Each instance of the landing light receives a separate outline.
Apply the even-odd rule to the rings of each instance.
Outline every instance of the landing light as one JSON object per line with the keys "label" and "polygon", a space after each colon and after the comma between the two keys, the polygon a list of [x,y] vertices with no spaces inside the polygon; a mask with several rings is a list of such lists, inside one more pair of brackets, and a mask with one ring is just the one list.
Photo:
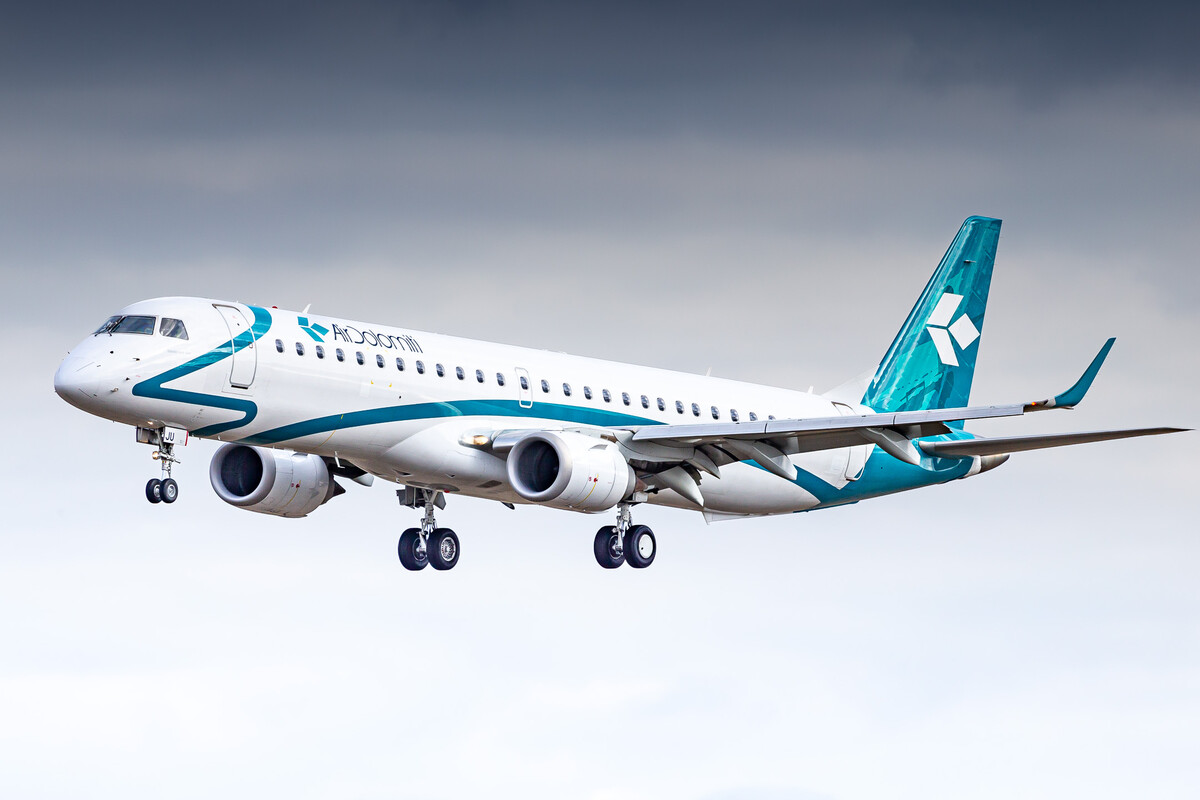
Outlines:
{"label": "landing light", "polygon": [[481,448],[488,447],[491,443],[491,437],[487,434],[464,434],[459,442],[465,446]]}

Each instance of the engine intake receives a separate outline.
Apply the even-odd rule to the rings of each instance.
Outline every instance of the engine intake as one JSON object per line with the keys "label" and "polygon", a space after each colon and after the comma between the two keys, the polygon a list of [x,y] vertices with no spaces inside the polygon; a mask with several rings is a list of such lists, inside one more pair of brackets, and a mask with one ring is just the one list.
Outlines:
{"label": "engine intake", "polygon": [[318,456],[229,443],[217,449],[210,465],[210,481],[217,495],[226,502],[247,510],[286,517],[304,517],[340,491],[324,461]]}
{"label": "engine intake", "polygon": [[507,476],[515,491],[526,500],[553,507],[581,511],[602,511],[613,507],[633,491],[637,477],[617,446],[608,441],[570,432],[537,432],[520,439],[510,452],[507,459]]}

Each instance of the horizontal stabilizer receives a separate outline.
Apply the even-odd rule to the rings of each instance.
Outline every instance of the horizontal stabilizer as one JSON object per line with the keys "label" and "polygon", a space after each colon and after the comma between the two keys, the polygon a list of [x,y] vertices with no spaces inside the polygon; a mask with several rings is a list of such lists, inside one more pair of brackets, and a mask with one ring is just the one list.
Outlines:
{"label": "horizontal stabilizer", "polygon": [[1182,432],[1190,429],[1167,427],[1149,428],[1008,437],[974,439],[970,440],[934,442],[920,442],[920,448],[930,456],[950,457],[987,456],[1126,438]]}

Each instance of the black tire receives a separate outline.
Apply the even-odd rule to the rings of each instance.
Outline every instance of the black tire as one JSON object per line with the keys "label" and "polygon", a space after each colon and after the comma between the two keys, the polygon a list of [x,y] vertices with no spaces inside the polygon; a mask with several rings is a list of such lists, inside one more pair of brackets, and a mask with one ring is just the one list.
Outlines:
{"label": "black tire", "polygon": [[460,553],[459,539],[453,530],[446,528],[435,529],[428,541],[428,561],[435,570],[450,570],[457,564]]}
{"label": "black tire", "polygon": [[161,482],[159,492],[162,502],[169,504],[174,502],[178,497],[179,491],[177,483],[172,479],[169,478]]}
{"label": "black tire", "polygon": [[158,479],[150,479],[146,485],[145,491],[147,500],[154,505],[162,501],[161,492],[161,481]]}
{"label": "black tire", "polygon": [[594,540],[594,554],[598,564],[605,569],[614,569],[620,567],[625,561],[625,554],[615,554],[615,548],[618,538],[616,526],[607,526],[599,529]]}
{"label": "black tire", "polygon": [[399,560],[405,568],[411,571],[418,571],[422,569],[429,563],[427,555],[418,551],[420,542],[419,529],[413,528],[404,531],[399,539],[398,548]]}
{"label": "black tire", "polygon": [[653,563],[657,551],[656,540],[652,531],[648,526],[637,525],[632,527],[627,531],[624,541],[625,560],[632,568],[643,569]]}

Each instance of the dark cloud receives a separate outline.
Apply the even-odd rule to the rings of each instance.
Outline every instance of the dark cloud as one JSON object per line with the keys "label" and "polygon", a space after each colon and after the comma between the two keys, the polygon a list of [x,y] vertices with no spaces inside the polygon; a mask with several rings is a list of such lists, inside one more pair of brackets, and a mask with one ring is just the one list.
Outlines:
{"label": "dark cloud", "polygon": [[1166,6],[1095,3],[1086,8],[1029,3],[977,4],[809,3],[589,4],[537,3],[463,4],[350,2],[329,6],[281,3],[167,5],[152,3],[37,5],[7,12],[0,38],[0,72],[7,90],[171,87],[184,97],[197,92],[202,106],[188,124],[202,124],[206,114],[222,118],[221,98],[261,123],[283,110],[294,119],[416,120],[408,111],[438,115],[438,122],[519,124],[531,114],[539,124],[631,130],[735,120],[746,127],[812,121],[799,102],[836,108],[838,91],[852,87],[907,86],[943,93],[959,87],[1011,91],[1033,104],[1055,102],[1071,91],[1118,85],[1195,90],[1200,72],[1200,56],[1192,41],[1200,13],[1187,3]]}

